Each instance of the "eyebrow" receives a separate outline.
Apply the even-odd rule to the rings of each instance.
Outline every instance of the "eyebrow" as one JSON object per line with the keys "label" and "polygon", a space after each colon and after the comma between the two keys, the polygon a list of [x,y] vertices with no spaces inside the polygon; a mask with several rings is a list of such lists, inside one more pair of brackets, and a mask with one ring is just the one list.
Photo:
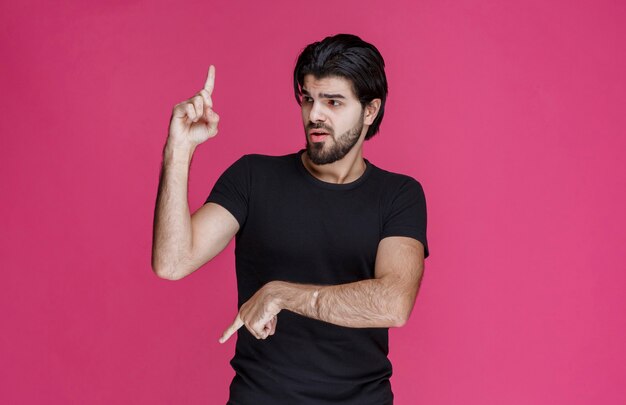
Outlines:
{"label": "eyebrow", "polygon": [[[341,94],[333,94],[325,93],[321,93],[318,95],[322,98],[333,99],[347,99]],[[302,94],[308,96],[310,96],[310,94],[306,89],[302,89]]]}

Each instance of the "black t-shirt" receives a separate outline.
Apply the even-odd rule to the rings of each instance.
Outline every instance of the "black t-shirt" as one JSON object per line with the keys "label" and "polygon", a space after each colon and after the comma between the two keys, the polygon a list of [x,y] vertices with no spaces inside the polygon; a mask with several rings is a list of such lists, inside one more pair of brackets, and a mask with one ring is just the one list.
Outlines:
{"label": "black t-shirt", "polygon": [[[381,170],[366,160],[366,170],[360,178],[348,184],[334,184],[321,181],[310,174],[301,161],[302,150],[297,153],[283,156],[245,155],[228,168],[217,181],[206,202],[214,202],[226,208],[239,222],[235,251],[239,307],[267,282],[277,280],[316,285],[337,285],[375,277],[374,267],[378,245],[381,239],[390,236],[405,236],[415,238],[422,243],[428,256],[426,233],[426,206],[422,186],[414,178]],[[231,362],[236,374],[231,384],[229,405],[293,404],[336,404],[373,405],[392,404],[393,396],[389,380],[393,370],[388,359],[388,328],[348,328],[309,318],[284,310],[279,312],[276,333],[264,340],[257,340],[243,327],[239,329],[235,355]]]}

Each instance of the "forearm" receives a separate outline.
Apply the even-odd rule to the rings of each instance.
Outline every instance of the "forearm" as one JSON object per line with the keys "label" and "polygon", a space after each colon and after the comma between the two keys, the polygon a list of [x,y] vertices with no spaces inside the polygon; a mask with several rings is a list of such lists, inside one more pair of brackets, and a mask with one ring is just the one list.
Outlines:
{"label": "forearm", "polygon": [[409,318],[421,283],[424,266],[424,248],[420,241],[407,237],[386,237],[379,243],[375,267],[375,278],[346,284],[321,286],[297,284],[283,281],[272,281],[264,285],[249,299],[242,305],[233,324],[225,330],[220,342],[224,342],[244,324],[251,334],[260,339],[264,339],[273,334],[275,328],[274,317],[284,309],[297,313],[303,316],[346,327],[359,328],[383,328],[403,326]]}
{"label": "forearm", "polygon": [[277,281],[271,283],[272,294],[277,297],[281,307],[304,316],[342,326],[358,328],[375,327],[394,327],[401,326],[405,323],[412,308],[415,296],[408,296],[387,280],[377,279],[370,279],[346,284],[326,286],[303,285]]}
{"label": "forearm", "polygon": [[190,211],[187,198],[189,169],[194,148],[187,146],[175,147],[169,143],[164,147],[163,160],[154,217],[152,256],[152,269],[162,278],[175,278],[176,268],[188,257],[192,247],[192,235]]}

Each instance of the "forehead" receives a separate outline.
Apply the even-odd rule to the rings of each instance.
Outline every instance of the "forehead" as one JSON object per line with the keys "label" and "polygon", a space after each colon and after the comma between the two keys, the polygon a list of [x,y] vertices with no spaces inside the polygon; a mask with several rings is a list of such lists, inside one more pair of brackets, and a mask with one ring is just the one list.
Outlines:
{"label": "forehead", "polygon": [[347,98],[356,99],[351,81],[343,77],[337,76],[328,76],[319,78],[311,74],[309,74],[304,77],[302,89],[312,96],[316,96],[320,94],[340,94]]}

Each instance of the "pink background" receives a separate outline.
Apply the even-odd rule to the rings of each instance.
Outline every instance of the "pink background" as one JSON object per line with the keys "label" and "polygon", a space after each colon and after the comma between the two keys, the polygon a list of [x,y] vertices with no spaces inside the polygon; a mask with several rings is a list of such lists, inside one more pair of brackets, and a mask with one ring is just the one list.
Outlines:
{"label": "pink background", "polygon": [[156,278],[150,268],[152,221],[162,152],[172,107],[201,89],[209,63],[217,65],[215,108],[221,117],[219,136],[197,149],[192,167],[189,196],[192,211],[201,205],[219,174],[244,153],[286,154],[301,148],[304,141],[298,107],[293,98],[290,76],[298,53],[308,43],[338,32],[352,32],[375,44],[386,58],[390,93],[381,133],[366,145],[366,157],[379,166],[412,175],[422,182],[428,200],[430,256],[418,301],[408,326],[390,331],[396,404],[626,404],[626,258],[625,77],[626,3],[619,1],[432,1],[200,2],[148,1],[64,2],[3,1],[0,7],[1,64],[0,191],[0,305],[0,403],[15,404],[225,404],[235,340],[219,346],[217,339],[236,313],[233,247],[192,275],[175,283]]}

